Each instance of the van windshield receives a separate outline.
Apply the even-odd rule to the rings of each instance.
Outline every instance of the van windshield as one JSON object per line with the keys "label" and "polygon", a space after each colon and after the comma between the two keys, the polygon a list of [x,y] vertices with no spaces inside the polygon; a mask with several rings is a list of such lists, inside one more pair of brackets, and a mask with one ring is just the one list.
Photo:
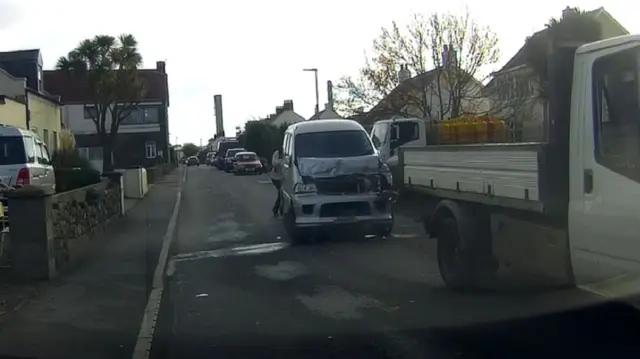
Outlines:
{"label": "van windshield", "polygon": [[23,164],[27,162],[26,157],[25,149],[25,145],[23,141],[23,137],[17,136],[9,136],[5,137],[0,137],[0,165],[6,165]]}
{"label": "van windshield", "polygon": [[296,135],[295,146],[295,153],[297,158],[310,158],[308,157],[321,158],[352,157],[371,155],[375,152],[366,132],[357,130],[352,131],[339,131],[325,132],[305,133]]}

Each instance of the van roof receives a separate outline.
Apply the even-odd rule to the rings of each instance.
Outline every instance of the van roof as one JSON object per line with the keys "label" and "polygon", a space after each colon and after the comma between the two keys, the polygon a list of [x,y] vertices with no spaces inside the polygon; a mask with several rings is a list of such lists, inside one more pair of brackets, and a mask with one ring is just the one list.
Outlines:
{"label": "van roof", "polygon": [[22,129],[17,127],[1,124],[0,125],[0,136],[30,136],[34,137],[34,133],[28,130]]}
{"label": "van roof", "polygon": [[338,119],[324,119],[320,120],[315,120],[300,122],[290,126],[295,134],[303,133],[324,132],[341,131],[358,130],[365,131],[363,127],[357,122],[352,120]]}
{"label": "van roof", "polygon": [[258,155],[254,152],[247,151],[243,151],[238,153],[237,152],[236,156],[241,155]]}

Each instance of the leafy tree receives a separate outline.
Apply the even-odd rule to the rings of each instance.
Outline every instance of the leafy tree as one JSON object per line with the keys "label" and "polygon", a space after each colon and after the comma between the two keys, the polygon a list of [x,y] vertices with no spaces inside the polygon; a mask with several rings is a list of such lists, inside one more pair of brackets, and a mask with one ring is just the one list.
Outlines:
{"label": "leafy tree", "polygon": [[[499,57],[497,36],[489,27],[481,26],[467,13],[461,15],[434,13],[428,16],[415,14],[412,22],[405,26],[401,26],[394,22],[387,28],[383,28],[380,35],[373,41],[372,56],[366,56],[365,64],[356,77],[346,76],[339,81],[336,87],[336,108],[346,115],[359,114],[376,106],[381,115],[410,115],[440,119],[447,117],[456,117],[463,112],[463,105],[482,100],[482,96],[478,91],[481,87],[477,79],[484,79],[487,66],[496,63]],[[402,82],[402,91],[394,91],[398,86],[401,66],[405,66],[413,78]],[[443,64],[443,53],[446,45],[453,51],[446,54],[451,58]],[[437,106],[438,112],[434,111]]]}
{"label": "leafy tree", "polygon": [[138,42],[132,34],[122,34],[118,38],[108,35],[98,35],[92,38],[84,40],[65,57],[61,57],[58,61],[56,67],[60,70],[66,71],[68,75],[76,77],[78,81],[86,81],[91,108],[89,112],[94,123],[103,149],[103,171],[107,172],[113,169],[112,156],[120,124],[133,112],[144,95],[145,88],[138,74],[138,68],[142,63],[142,57],[138,49]]}
{"label": "leafy tree", "polygon": [[567,8],[564,13],[567,15],[560,18],[551,18],[545,26],[547,31],[540,32],[531,37],[527,38],[525,46],[527,63],[534,73],[538,80],[539,98],[547,99],[547,57],[554,44],[567,43],[579,44],[593,42],[603,39],[601,24],[592,16],[578,8]]}
{"label": "leafy tree", "polygon": [[272,154],[275,149],[281,149],[284,134],[289,124],[284,124],[278,127],[273,126],[266,121],[248,121],[245,125],[245,130],[242,135],[242,141],[244,142],[244,146],[247,150],[255,152],[260,156],[270,160]]}
{"label": "leafy tree", "polygon": [[197,155],[199,152],[199,147],[192,143],[186,143],[182,146],[182,150],[185,157],[188,157]]}

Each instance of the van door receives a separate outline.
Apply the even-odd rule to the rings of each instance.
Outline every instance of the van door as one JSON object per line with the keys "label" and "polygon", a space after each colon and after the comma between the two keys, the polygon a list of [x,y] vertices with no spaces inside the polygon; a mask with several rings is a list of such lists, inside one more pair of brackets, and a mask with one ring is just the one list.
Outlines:
{"label": "van door", "polygon": [[640,114],[639,47],[630,47],[623,51],[619,48],[612,48],[609,54],[599,56],[593,63],[593,69],[584,63],[584,92],[582,106],[574,102],[572,111],[582,108],[581,123],[572,131],[571,176],[571,189],[569,211],[569,229],[572,263],[577,283],[587,290],[614,297],[640,291]]}

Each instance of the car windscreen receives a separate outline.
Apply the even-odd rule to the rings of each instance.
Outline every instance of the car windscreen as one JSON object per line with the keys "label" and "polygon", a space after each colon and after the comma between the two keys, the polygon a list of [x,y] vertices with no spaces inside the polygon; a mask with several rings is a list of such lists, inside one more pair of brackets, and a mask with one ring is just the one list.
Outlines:
{"label": "car windscreen", "polygon": [[23,141],[23,137],[19,136],[9,136],[5,137],[0,137],[0,165],[7,165],[22,164],[27,162],[26,157],[25,149],[25,145]]}
{"label": "car windscreen", "polygon": [[236,155],[236,160],[239,161],[246,162],[251,161],[255,161],[257,160],[257,156],[253,154],[238,154],[240,155]]}
{"label": "car windscreen", "polygon": [[373,147],[366,132],[358,130],[349,130],[347,131],[336,131],[307,133],[297,134],[295,140],[295,153],[297,158],[313,157],[319,158],[353,157],[369,155],[375,153]]}

